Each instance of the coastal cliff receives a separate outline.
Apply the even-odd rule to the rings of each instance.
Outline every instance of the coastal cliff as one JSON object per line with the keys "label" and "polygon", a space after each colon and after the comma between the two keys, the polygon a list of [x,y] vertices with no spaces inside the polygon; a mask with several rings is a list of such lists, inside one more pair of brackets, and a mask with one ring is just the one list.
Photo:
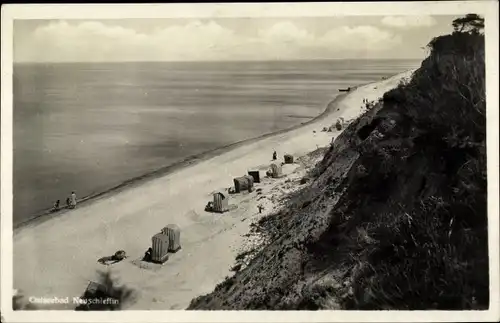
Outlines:
{"label": "coastal cliff", "polygon": [[311,172],[309,184],[289,197],[287,204],[275,213],[260,220],[256,229],[270,241],[244,268],[218,285],[212,293],[194,299],[188,309],[284,310],[353,309],[363,310],[384,309],[417,310],[486,309],[489,303],[486,152],[486,124],[484,39],[480,18],[469,25],[456,25],[454,33],[433,39],[428,46],[430,53],[411,79],[392,90],[345,129]]}

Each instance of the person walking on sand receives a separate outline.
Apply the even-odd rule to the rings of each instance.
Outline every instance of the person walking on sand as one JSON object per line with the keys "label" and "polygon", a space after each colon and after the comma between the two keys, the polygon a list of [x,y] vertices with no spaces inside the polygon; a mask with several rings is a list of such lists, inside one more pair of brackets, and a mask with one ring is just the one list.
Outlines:
{"label": "person walking on sand", "polygon": [[76,207],[77,201],[75,192],[73,191],[71,194],[70,199],[70,203],[69,207],[72,209],[74,209]]}
{"label": "person walking on sand", "polygon": [[277,158],[277,154],[275,150],[273,153],[273,160],[276,160]]}

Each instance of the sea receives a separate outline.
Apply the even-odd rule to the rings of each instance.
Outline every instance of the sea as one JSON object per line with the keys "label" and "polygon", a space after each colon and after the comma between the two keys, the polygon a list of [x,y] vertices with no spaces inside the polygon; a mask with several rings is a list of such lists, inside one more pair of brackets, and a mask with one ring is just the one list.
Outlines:
{"label": "sea", "polygon": [[79,199],[102,192],[131,179],[182,161],[189,157],[237,142],[291,127],[310,120],[323,112],[329,102],[339,94],[339,89],[375,81],[421,65],[419,60],[320,60],[316,61],[230,62],[138,62],[116,63],[29,63],[15,64],[13,72],[13,194],[13,225],[31,220],[51,208],[56,199],[63,204],[73,190]]}

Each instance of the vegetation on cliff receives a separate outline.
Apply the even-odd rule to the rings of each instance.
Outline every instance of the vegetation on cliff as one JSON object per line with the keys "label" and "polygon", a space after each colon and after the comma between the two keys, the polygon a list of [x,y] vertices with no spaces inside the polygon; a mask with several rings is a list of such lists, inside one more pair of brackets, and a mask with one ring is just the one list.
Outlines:
{"label": "vegetation on cliff", "polygon": [[485,80],[483,21],[481,17],[471,14],[453,21],[454,33],[433,39],[428,45],[430,52],[411,80],[386,93],[381,100],[341,134],[316,168],[314,180],[298,194],[291,196],[287,207],[261,221],[260,230],[270,236],[270,242],[247,267],[222,283],[212,293],[193,300],[189,309],[397,309],[406,310],[433,309],[486,309],[489,303],[487,208]]}

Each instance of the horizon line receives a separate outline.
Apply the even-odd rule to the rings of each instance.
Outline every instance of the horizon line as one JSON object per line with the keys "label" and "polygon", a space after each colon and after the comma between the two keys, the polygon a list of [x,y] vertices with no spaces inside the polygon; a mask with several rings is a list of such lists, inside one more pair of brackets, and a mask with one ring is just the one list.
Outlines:
{"label": "horizon line", "polygon": [[426,58],[422,58],[323,58],[317,59],[313,58],[309,59],[289,59],[275,60],[271,59],[267,60],[171,60],[167,61],[157,60],[159,61],[152,60],[148,60],[142,61],[138,60],[122,61],[41,61],[43,62],[35,61],[13,61],[13,64],[68,64],[91,63],[99,64],[100,63],[104,63],[108,64],[113,63],[240,63],[275,62],[289,62],[312,61],[333,61],[348,60],[352,61],[375,60],[385,60],[383,61],[392,60],[396,61],[413,60],[422,60]]}

